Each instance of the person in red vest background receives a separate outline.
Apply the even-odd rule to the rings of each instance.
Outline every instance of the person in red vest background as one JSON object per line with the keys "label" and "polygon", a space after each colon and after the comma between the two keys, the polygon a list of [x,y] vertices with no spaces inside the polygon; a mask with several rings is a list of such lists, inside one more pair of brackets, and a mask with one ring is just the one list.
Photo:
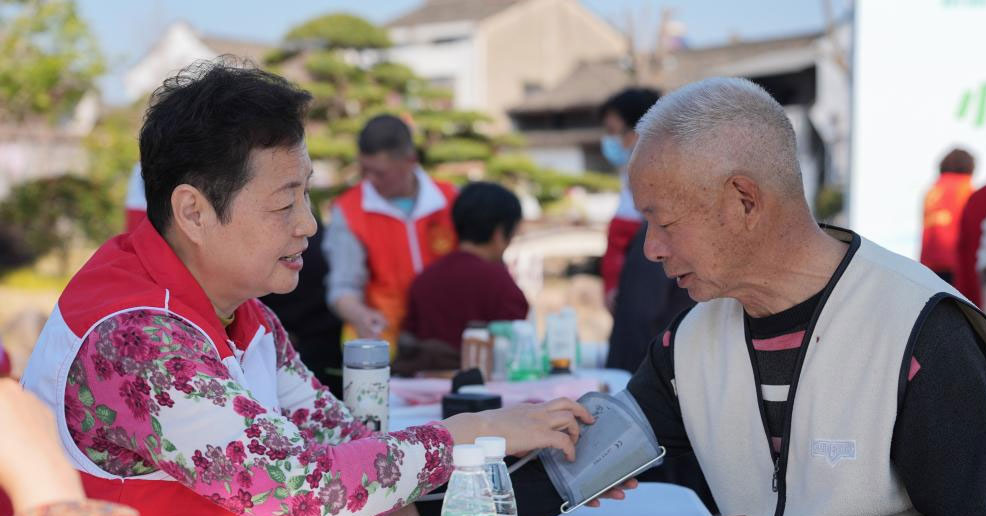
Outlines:
{"label": "person in red vest background", "polygon": [[345,322],[344,338],[383,338],[391,343],[392,351],[396,351],[396,342],[406,311],[408,289],[414,277],[435,260],[455,249],[457,242],[450,210],[457,194],[454,185],[432,179],[420,168],[409,127],[398,116],[380,115],[368,121],[358,136],[359,164],[363,179],[339,197],[334,205],[323,249],[332,265],[328,278],[328,302]]}
{"label": "person in red vest background", "polygon": [[[979,307],[983,308],[983,301],[981,293],[981,279],[980,270],[977,266],[977,254],[980,248],[981,238],[983,234],[983,224],[986,219],[986,187],[977,190],[969,196],[963,209],[960,217],[957,241],[955,280],[954,285],[962,294]],[[962,151],[954,157],[959,158],[958,162],[950,164],[950,168],[959,168],[966,171],[971,176],[975,168],[974,158],[967,152]]]}
{"label": "person in red vest background", "polygon": [[960,228],[960,218],[967,201],[973,190],[971,180],[974,164],[972,157],[968,152],[960,149],[954,149],[947,154],[940,164],[940,177],[925,196],[924,205],[923,230],[920,262],[932,270],[947,282],[954,283],[957,266],[957,250]]}
{"label": "person in red vest background", "polygon": [[626,167],[637,138],[635,126],[643,115],[660,97],[660,92],[647,88],[628,88],[612,96],[604,102],[599,111],[605,133],[600,142],[603,155],[619,172],[621,183],[620,198],[616,213],[610,223],[607,232],[607,248],[600,265],[603,282],[606,305],[612,313],[614,307],[620,275],[625,259],[627,248],[640,227],[643,219],[635,208],[626,177]]}

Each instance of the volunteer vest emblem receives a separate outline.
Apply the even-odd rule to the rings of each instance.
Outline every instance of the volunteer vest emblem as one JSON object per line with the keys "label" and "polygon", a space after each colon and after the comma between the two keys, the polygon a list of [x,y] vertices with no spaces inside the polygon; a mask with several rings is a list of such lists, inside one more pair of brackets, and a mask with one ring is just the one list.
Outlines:
{"label": "volunteer vest emblem", "polygon": [[427,237],[429,247],[434,254],[441,256],[451,252],[455,244],[456,237],[452,229],[439,223],[432,223],[427,230]]}
{"label": "volunteer vest emblem", "polygon": [[844,459],[849,460],[856,460],[856,442],[853,440],[819,440],[817,439],[812,441],[811,453],[813,457],[821,457],[826,459],[830,466],[834,467],[838,462]]}

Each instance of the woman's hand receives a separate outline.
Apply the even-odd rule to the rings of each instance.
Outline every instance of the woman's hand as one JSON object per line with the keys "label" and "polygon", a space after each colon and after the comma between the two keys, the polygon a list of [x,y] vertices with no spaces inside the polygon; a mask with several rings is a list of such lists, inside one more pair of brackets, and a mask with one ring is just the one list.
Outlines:
{"label": "woman's hand", "polygon": [[9,379],[0,379],[0,427],[4,435],[0,442],[0,484],[10,497],[15,513],[34,507],[61,501],[84,501],[82,485],[78,475],[65,458],[58,440],[55,420],[48,408],[32,395],[24,391],[19,384]]}
{"label": "woman's hand", "polygon": [[458,414],[442,422],[452,435],[455,444],[470,444],[479,436],[500,436],[506,439],[507,453],[511,455],[520,455],[536,449],[548,447],[561,449],[569,461],[576,459],[574,444],[579,438],[579,421],[589,424],[594,422],[592,416],[579,404],[567,398],[559,398],[549,402],[537,404],[522,404],[507,408],[474,413]]}
{"label": "woman's hand", "polygon": [[597,498],[585,503],[589,507],[600,507],[600,499],[604,498],[608,499],[621,500],[625,499],[625,490],[635,489],[640,484],[635,478],[631,478],[620,485],[605,492]]}

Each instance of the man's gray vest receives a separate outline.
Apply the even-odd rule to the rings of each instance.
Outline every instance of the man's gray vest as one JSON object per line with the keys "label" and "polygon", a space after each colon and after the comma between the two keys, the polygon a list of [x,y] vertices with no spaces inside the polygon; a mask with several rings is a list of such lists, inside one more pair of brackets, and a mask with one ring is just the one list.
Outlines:
{"label": "man's gray vest", "polygon": [[674,335],[675,384],[687,433],[721,514],[814,516],[917,514],[890,461],[891,440],[897,414],[904,359],[910,360],[912,346],[926,315],[942,299],[958,303],[981,337],[986,336],[986,318],[954,289],[925,267],[844,230],[826,228],[830,235],[850,243],[850,250],[827,287],[802,342],[799,364],[789,390],[785,441],[775,465],[759,403],[759,386],[752,365],[752,352],[747,343],[743,308],[735,299],[719,299],[697,305],[683,318]]}

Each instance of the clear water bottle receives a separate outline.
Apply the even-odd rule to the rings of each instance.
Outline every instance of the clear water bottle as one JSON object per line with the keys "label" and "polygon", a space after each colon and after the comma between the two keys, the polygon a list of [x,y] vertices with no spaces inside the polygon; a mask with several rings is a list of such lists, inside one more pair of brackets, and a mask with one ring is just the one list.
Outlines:
{"label": "clear water bottle", "polygon": [[454,470],[449,481],[442,507],[441,516],[496,516],[496,511],[489,481],[484,471],[485,455],[482,448],[476,445],[466,445],[453,446],[453,460]]}
{"label": "clear water bottle", "polygon": [[536,340],[533,324],[525,320],[518,320],[512,322],[513,338],[512,360],[508,372],[509,381],[521,381],[538,379],[542,376],[543,368],[543,356],[541,347]]}
{"label": "clear water bottle", "polygon": [[477,438],[475,444],[483,448],[485,456],[485,463],[484,467],[487,477],[491,484],[492,494],[497,516],[514,516],[518,515],[514,493],[506,464],[504,460],[506,448],[506,443],[503,437],[490,436]]}

